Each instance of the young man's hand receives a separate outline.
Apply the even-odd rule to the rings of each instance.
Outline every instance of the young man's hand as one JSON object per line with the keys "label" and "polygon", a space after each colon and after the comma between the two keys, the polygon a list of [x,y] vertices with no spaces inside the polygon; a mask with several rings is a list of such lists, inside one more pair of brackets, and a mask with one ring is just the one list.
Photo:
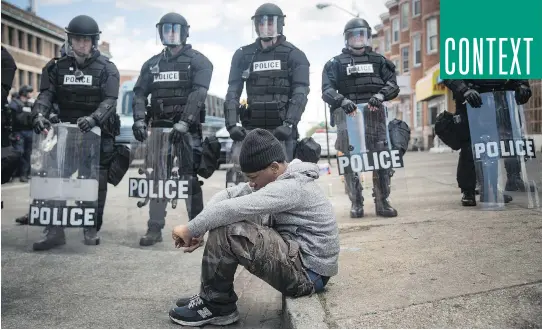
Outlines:
{"label": "young man's hand", "polygon": [[172,237],[175,243],[175,247],[177,248],[184,247],[190,247],[190,245],[192,238],[189,231],[187,226],[185,225],[177,225],[179,226],[175,226],[172,233]]}
{"label": "young man's hand", "polygon": [[190,246],[184,248],[184,252],[186,253],[190,253],[192,252],[201,246],[203,246],[205,241],[203,237],[197,237],[191,239]]}

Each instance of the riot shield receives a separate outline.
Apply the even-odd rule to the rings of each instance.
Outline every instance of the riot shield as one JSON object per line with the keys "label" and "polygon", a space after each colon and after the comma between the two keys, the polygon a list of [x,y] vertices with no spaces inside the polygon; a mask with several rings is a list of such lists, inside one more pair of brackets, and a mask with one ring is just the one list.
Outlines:
{"label": "riot shield", "polygon": [[[370,215],[375,215],[385,217],[395,217],[401,212],[406,213],[410,206],[406,181],[404,170],[403,151],[392,146],[388,130],[387,108],[383,106],[379,109],[371,110],[365,102],[358,105],[357,111],[350,115],[346,115],[341,107],[334,111],[334,116],[337,129],[337,138],[335,148],[340,152],[337,157],[338,167],[338,174],[343,177],[346,192],[350,202],[349,209],[351,218],[359,218]],[[368,188],[373,194],[364,193]],[[374,203],[367,203],[372,197]]]}
{"label": "riot shield", "polygon": [[[154,127],[149,129],[147,139],[143,142],[133,142],[131,148],[136,168],[129,171],[128,187],[127,234],[125,244],[129,246],[147,246],[154,245],[165,238],[166,242],[171,242],[170,227],[165,224],[174,225],[184,223],[194,218],[203,208],[203,202],[200,183],[197,176],[197,165],[194,161],[194,149],[198,141],[190,134],[183,134],[183,140],[179,143],[173,144],[170,139],[172,128]],[[186,212],[183,207],[179,207],[179,200],[185,200]],[[161,248],[170,249],[171,244],[160,244]],[[159,239],[154,241],[150,237],[155,237],[159,235]]]}
{"label": "riot shield", "polygon": [[[231,148],[227,148],[226,155],[227,170],[226,173],[226,188],[237,185],[243,182],[248,182],[248,180],[241,170],[239,163],[239,156],[243,142],[244,141],[232,141]],[[287,161],[291,160],[292,156],[295,146],[294,141],[280,141],[287,156]],[[251,130],[246,130],[247,135]]]}
{"label": "riot shield", "polygon": [[541,183],[542,163],[536,156],[537,147],[533,139],[527,136],[523,106],[516,104],[514,91],[496,91],[481,94],[482,100],[482,108],[473,108],[467,102],[467,107],[472,153],[474,161],[477,180],[480,186],[480,204],[482,210],[501,210],[507,207],[518,206],[524,208],[541,210]]}
{"label": "riot shield", "polygon": [[[87,133],[83,133],[77,125],[61,123],[52,126],[47,133],[33,134],[33,140],[31,160],[30,203],[28,218],[28,225],[44,227],[45,239],[57,242],[65,242],[65,228],[80,228],[82,232],[91,228],[97,227],[98,209],[98,196],[101,131],[97,126]],[[34,249],[40,249],[39,245],[49,245],[43,242],[34,244]],[[35,235],[31,234],[32,240],[36,241]],[[35,229],[28,227],[31,232]]]}

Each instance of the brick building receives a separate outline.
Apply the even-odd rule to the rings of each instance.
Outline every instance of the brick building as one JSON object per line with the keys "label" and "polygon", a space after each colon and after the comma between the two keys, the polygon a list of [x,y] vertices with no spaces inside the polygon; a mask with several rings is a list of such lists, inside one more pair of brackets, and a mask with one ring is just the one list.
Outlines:
{"label": "brick building", "polygon": [[[39,91],[39,83],[41,78],[42,68],[54,57],[60,55],[60,49],[65,39],[66,35],[63,28],[52,23],[36,15],[32,6],[25,10],[4,1],[1,1],[1,28],[2,34],[1,43],[13,57],[18,68],[13,83],[13,90],[17,90],[23,85],[31,85],[34,90],[33,97],[36,97]],[[106,56],[111,58],[109,51],[109,43],[103,41],[99,46],[100,51]]]}

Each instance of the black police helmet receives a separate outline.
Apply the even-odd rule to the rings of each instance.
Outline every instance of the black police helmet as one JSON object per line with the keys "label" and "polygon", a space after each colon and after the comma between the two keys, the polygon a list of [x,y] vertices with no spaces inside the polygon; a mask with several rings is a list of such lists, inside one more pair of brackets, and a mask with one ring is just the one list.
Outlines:
{"label": "black police helmet", "polygon": [[85,15],[80,15],[73,18],[65,29],[65,31],[68,35],[68,39],[71,35],[82,36],[88,36],[92,37],[94,47],[98,47],[99,34],[100,36],[101,32],[97,23],[94,19],[89,16]]}
{"label": "black police helmet", "polygon": [[[284,15],[280,7],[272,3],[265,3],[258,7],[251,19],[258,18],[264,16],[277,16],[277,34],[283,34],[283,28],[285,24],[285,19],[286,15]],[[258,27],[255,21],[255,29],[258,34]]]}
{"label": "black police helmet", "polygon": [[372,30],[368,22],[365,20],[361,18],[354,18],[350,20],[346,23],[343,33],[344,32],[348,30],[358,28],[366,28],[368,32],[369,36],[370,35]]}
{"label": "black police helmet", "polygon": [[33,90],[32,86],[28,85],[24,85],[20,87],[18,94],[21,96],[27,96],[28,94],[33,92]]}
{"label": "black police helmet", "polygon": [[189,36],[189,30],[190,26],[185,18],[181,15],[177,13],[171,12],[164,15],[156,25],[158,31],[160,36],[160,39],[163,40],[163,38],[161,26],[165,24],[179,24],[182,26],[181,33],[181,42],[184,46],[186,43],[186,41]]}

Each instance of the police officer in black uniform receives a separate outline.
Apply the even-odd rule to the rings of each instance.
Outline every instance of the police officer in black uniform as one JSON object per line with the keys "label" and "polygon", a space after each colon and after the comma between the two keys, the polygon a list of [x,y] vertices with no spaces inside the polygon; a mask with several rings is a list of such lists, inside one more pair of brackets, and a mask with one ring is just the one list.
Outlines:
{"label": "police officer in black uniform", "polygon": [[[347,114],[353,114],[357,109],[357,104],[368,103],[372,110],[364,112],[366,127],[366,146],[370,151],[388,150],[386,119],[381,102],[391,100],[398,96],[400,90],[397,84],[395,69],[393,63],[380,54],[373,52],[371,45],[371,29],[368,23],[360,18],[354,18],[347,22],[344,29],[345,47],[340,54],[328,61],[324,67],[322,77],[322,98],[330,107],[332,111],[340,107]],[[397,217],[397,212],[389,203],[387,199],[390,193],[391,170],[375,170],[373,174],[373,193],[377,215],[385,217]],[[352,206],[350,214],[351,218],[359,218],[364,217],[362,187],[357,173],[347,173],[344,177]],[[337,150],[348,154],[348,137],[345,130],[341,130],[343,134],[337,138]],[[337,124],[345,125],[346,117],[342,116]]]}
{"label": "police officer in black uniform", "polygon": [[[462,192],[462,206],[476,206],[475,192],[477,176],[476,171],[481,169],[475,167],[472,150],[468,119],[466,101],[474,108],[480,108],[482,104],[482,99],[480,93],[495,91],[515,91],[516,102],[521,105],[527,103],[532,94],[528,80],[479,79],[473,79],[469,80],[444,80],[443,83],[452,91],[456,104],[456,114],[460,119],[458,128],[459,132],[461,149],[457,169],[457,179],[458,185]],[[519,160],[516,158],[505,159],[505,167],[507,174],[506,191],[524,191],[531,188],[525,184],[521,178],[521,169]],[[497,118],[501,127],[508,127],[510,133],[512,130],[510,118],[508,113],[503,113],[497,112]],[[503,198],[505,202],[510,202],[513,198],[509,195],[503,194]],[[504,107],[500,108],[504,111]]]}
{"label": "police officer in black uniform", "polygon": [[14,139],[13,144],[14,148],[22,154],[21,163],[19,169],[20,182],[28,182],[28,178],[30,177],[30,159],[32,147],[32,141],[33,137],[31,111],[32,104],[30,101],[30,95],[33,91],[33,88],[29,85],[23,85],[19,90],[17,97],[12,99],[9,105],[12,113],[12,126]]}
{"label": "police officer in black uniform", "polygon": [[2,184],[9,182],[15,170],[19,166],[20,158],[20,154],[12,147],[10,138],[12,127],[12,115],[8,105],[7,99],[10,92],[17,67],[13,58],[9,52],[2,46],[1,49],[1,85],[2,89],[1,94],[1,138],[2,148],[1,150]]}
{"label": "police officer in black uniform", "polygon": [[[295,145],[298,138],[297,126],[305,109],[310,84],[309,77],[309,62],[305,53],[286,40],[283,31],[285,16],[282,11],[276,4],[266,3],[258,7],[253,17],[254,28],[258,37],[254,43],[239,48],[233,55],[229,78],[229,86],[224,106],[226,126],[233,141],[242,141],[249,130],[260,128],[272,131],[277,139],[284,142],[288,161],[292,160],[294,156]],[[240,108],[240,99],[245,83],[247,90],[247,107]],[[242,127],[235,124],[240,120]]]}
{"label": "police officer in black uniform", "polygon": [[[190,26],[182,15],[173,12],[164,15],[156,25],[162,44],[167,47],[159,54],[154,56],[143,64],[139,78],[134,88],[133,116],[134,116],[133,132],[136,139],[142,142],[147,138],[147,118],[151,119],[151,127],[173,127],[170,138],[173,145],[180,150],[193,150],[192,157],[192,164],[187,164],[184,158],[180,175],[189,176],[189,196],[186,202],[189,220],[191,220],[203,210],[203,199],[201,187],[197,175],[197,169],[200,163],[202,150],[202,124],[205,119],[205,102],[210,84],[213,70],[213,66],[206,56],[192,48],[190,44],[186,44]],[[140,239],[140,245],[149,246],[162,241],[161,230],[164,228],[167,202],[152,198],[149,203],[149,217],[147,233]],[[162,79],[160,74],[166,72],[176,72],[173,79]],[[151,93],[150,108],[148,114],[146,109],[147,97]],[[148,150],[149,154],[158,151]]]}
{"label": "police officer in black uniform", "polygon": [[[82,132],[89,132],[92,128],[98,126],[101,130],[101,138],[99,180],[97,226],[93,228],[84,228],[84,244],[89,245],[98,245],[100,241],[98,234],[103,222],[103,214],[107,192],[107,182],[109,166],[115,155],[114,145],[116,136],[120,133],[120,120],[116,112],[116,104],[119,92],[119,73],[117,67],[98,51],[98,40],[101,32],[97,23],[92,17],[81,15],[72,19],[66,29],[67,37],[65,46],[66,56],[55,58],[48,63],[43,72],[39,94],[32,109],[34,130],[38,135],[51,124],[61,122],[77,124]],[[46,250],[59,245],[65,244],[65,239],[63,227],[48,227],[44,240],[34,243],[33,250]],[[72,84],[65,82],[65,76],[72,76],[77,79],[91,76],[92,85]],[[58,104],[58,114],[54,113],[54,103]]]}

